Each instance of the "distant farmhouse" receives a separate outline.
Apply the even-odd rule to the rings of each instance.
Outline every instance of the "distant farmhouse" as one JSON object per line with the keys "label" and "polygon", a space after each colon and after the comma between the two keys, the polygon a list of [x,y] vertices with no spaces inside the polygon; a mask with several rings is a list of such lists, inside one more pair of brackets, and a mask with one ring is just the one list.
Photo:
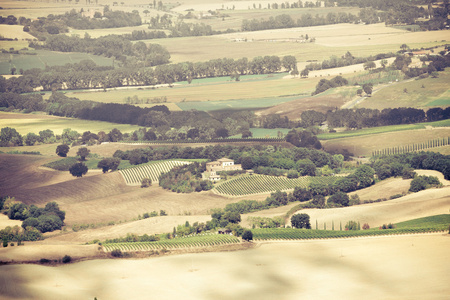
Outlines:
{"label": "distant farmhouse", "polygon": [[206,166],[206,170],[208,179],[212,181],[216,181],[220,180],[220,176],[216,173],[222,171],[243,170],[240,164],[234,164],[234,160],[233,160],[226,158],[221,158],[219,160],[207,163]]}

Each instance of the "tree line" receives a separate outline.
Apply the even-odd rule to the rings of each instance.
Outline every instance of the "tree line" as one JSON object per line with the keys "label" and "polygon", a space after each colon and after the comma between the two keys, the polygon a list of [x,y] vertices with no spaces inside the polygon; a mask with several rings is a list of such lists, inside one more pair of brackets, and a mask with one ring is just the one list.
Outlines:
{"label": "tree line", "polygon": [[[231,76],[237,81],[241,75],[260,74],[269,74],[284,70],[288,72],[296,68],[296,58],[290,55],[282,57],[274,56],[255,57],[251,60],[244,58],[235,60],[226,58],[194,63],[189,62],[159,65],[169,59],[168,53],[163,49],[158,49],[157,44],[154,53],[151,47],[142,47],[155,55],[141,57],[149,65],[158,64],[155,68],[144,67],[140,65],[133,67],[137,61],[126,61],[127,67],[118,68],[104,67],[97,66],[94,62],[88,61],[56,67],[47,67],[43,70],[35,68],[23,72],[23,76],[6,79],[0,76],[0,92],[27,93],[32,92],[39,87],[45,91],[67,89],[77,89],[100,88],[104,89],[125,86],[133,86],[167,84],[182,81],[190,82],[194,79],[227,76]],[[136,45],[143,42],[139,42],[132,47],[138,49]]]}
{"label": "tree line", "polygon": [[325,114],[311,110],[303,112],[301,115],[302,120],[309,126],[319,125],[324,122],[327,121],[329,127],[331,128],[346,127],[352,129],[359,129],[367,127],[373,127],[393,125],[410,124],[425,122],[431,122],[449,119],[450,117],[450,107],[443,109],[438,107],[426,110],[414,108],[408,108],[403,107],[399,108],[388,108],[383,110],[362,108],[354,109],[339,109],[334,111],[330,111]]}

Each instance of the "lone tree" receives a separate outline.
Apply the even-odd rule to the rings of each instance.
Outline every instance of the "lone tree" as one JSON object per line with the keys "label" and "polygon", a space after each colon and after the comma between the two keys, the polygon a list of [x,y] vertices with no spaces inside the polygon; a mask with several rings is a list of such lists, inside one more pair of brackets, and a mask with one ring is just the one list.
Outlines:
{"label": "lone tree", "polygon": [[85,147],[81,147],[81,149],[80,147],[76,154],[79,156],[81,161],[85,161],[87,156],[89,155],[90,151],[89,149]]}
{"label": "lone tree", "polygon": [[82,177],[84,175],[88,172],[88,168],[84,163],[80,162],[73,165],[69,168],[69,172],[74,176],[78,177]]}
{"label": "lone tree", "polygon": [[64,144],[60,145],[58,145],[56,149],[56,154],[61,157],[66,157],[68,152],[69,152],[70,148],[68,145]]}
{"label": "lone tree", "polygon": [[311,217],[307,214],[295,214],[291,219],[291,223],[292,227],[299,228],[311,229],[310,218]]}
{"label": "lone tree", "polygon": [[372,84],[364,84],[363,87],[363,91],[369,96],[373,95],[372,94],[373,88]]}
{"label": "lone tree", "polygon": [[242,238],[243,240],[248,241],[253,240],[253,235],[252,231],[248,230],[247,230],[243,232]]}

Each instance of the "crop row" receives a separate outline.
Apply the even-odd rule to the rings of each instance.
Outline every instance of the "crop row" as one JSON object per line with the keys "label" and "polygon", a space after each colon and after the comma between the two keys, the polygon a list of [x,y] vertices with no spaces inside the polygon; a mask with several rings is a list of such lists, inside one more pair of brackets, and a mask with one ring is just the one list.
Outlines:
{"label": "crop row", "polygon": [[324,230],[301,229],[285,228],[278,228],[256,229],[252,230],[254,240],[291,240],[314,239],[339,238],[369,236],[392,235],[406,234],[417,233],[434,232],[446,230],[449,226],[436,226],[432,227],[412,228],[387,229],[355,230],[344,231]]}
{"label": "crop row", "polygon": [[215,234],[209,235],[196,235],[171,239],[167,239],[153,242],[139,242],[117,243],[113,243],[103,244],[104,249],[106,252],[110,252],[116,249],[120,249],[122,252],[137,251],[146,251],[166,249],[188,248],[197,247],[204,247],[237,243],[240,243],[240,239],[234,236],[229,235]]}
{"label": "crop row", "polygon": [[189,164],[192,162],[186,161],[177,161],[169,160],[145,165],[132,168],[124,169],[119,171],[122,175],[128,185],[137,185],[141,184],[143,178],[150,178],[154,182],[159,181],[159,177],[161,174],[169,171],[176,166]]}
{"label": "crop row", "polygon": [[335,181],[336,177],[311,177],[307,176],[291,179],[284,177],[280,177],[264,175],[249,175],[245,176],[242,176],[222,183],[215,187],[215,191],[220,194],[234,196],[238,196],[262,193],[273,192],[279,190],[286,190],[293,189],[298,186],[305,188],[312,182],[317,182],[329,184]]}

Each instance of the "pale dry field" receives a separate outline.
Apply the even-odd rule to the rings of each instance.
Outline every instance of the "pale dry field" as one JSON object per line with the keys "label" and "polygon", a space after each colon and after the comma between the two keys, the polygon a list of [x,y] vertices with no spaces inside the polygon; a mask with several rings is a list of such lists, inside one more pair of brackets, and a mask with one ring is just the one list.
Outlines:
{"label": "pale dry field", "polygon": [[26,39],[31,39],[31,40],[35,39],[35,37],[28,33],[23,31],[23,26],[19,25],[10,25],[0,24],[0,35],[6,38],[18,38],[19,40]]}
{"label": "pale dry field", "polygon": [[3,299],[94,299],[141,299],[150,297],[160,299],[280,299],[284,300],[301,299],[447,299],[450,292],[448,285],[450,279],[448,253],[450,237],[442,233],[436,234],[312,241],[266,243],[257,248],[245,251],[190,254],[143,259],[94,260],[56,267],[33,265],[8,265],[0,267],[0,289]]}

